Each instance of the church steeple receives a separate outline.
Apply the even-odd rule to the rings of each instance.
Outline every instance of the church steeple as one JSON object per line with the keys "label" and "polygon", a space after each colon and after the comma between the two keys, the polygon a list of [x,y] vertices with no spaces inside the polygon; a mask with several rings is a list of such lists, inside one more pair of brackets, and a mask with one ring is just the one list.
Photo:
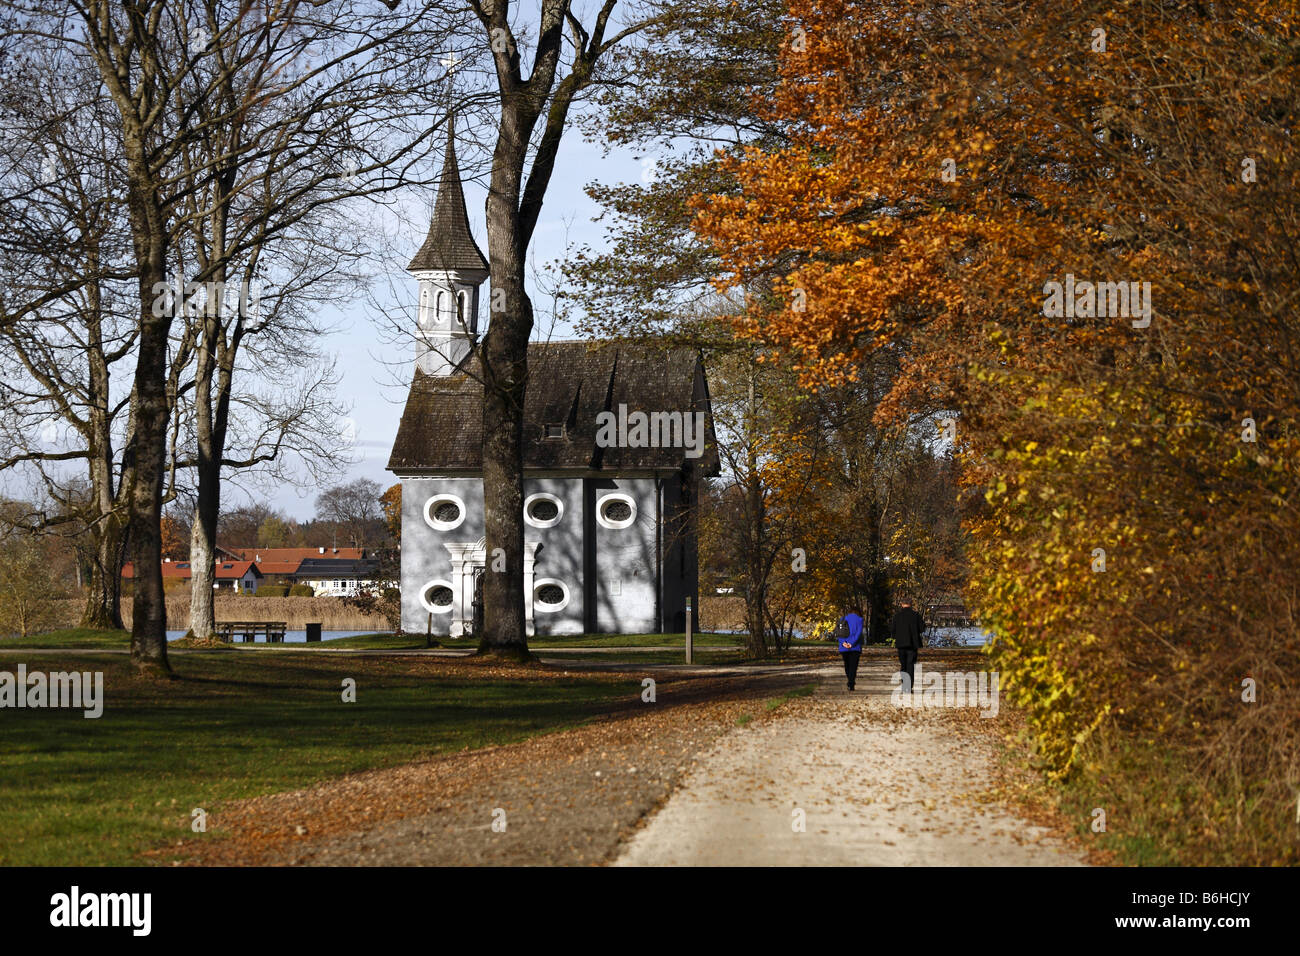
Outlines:
{"label": "church steeple", "polygon": [[417,346],[417,366],[428,374],[446,375],[454,371],[469,352],[478,332],[479,285],[490,276],[488,264],[471,234],[455,147],[455,118],[452,112],[447,118],[448,138],[432,221],[425,240],[407,268],[419,281],[419,320],[420,340]]}

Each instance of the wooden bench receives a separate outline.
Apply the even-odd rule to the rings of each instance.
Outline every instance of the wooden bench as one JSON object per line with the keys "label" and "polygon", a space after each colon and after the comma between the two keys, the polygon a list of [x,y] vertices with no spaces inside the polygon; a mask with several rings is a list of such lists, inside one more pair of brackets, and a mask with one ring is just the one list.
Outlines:
{"label": "wooden bench", "polygon": [[284,643],[287,622],[217,622],[216,628],[219,639],[225,642],[235,642],[237,637],[239,642],[254,642],[258,636],[264,636],[267,643]]}

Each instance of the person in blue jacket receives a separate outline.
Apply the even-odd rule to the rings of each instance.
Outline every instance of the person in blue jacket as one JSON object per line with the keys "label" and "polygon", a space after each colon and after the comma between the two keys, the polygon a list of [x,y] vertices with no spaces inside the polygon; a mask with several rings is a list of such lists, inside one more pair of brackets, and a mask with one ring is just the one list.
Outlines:
{"label": "person in blue jacket", "polygon": [[842,617],[834,632],[837,648],[841,656],[847,681],[848,691],[854,691],[856,682],[856,676],[862,649],[864,622],[860,607],[855,607]]}

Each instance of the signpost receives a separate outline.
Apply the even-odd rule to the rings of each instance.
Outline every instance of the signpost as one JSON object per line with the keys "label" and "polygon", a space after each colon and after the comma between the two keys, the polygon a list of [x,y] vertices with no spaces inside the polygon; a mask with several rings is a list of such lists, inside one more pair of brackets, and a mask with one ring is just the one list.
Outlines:
{"label": "signpost", "polygon": [[693,663],[692,617],[692,602],[690,597],[687,597],[685,607],[685,661],[688,665]]}

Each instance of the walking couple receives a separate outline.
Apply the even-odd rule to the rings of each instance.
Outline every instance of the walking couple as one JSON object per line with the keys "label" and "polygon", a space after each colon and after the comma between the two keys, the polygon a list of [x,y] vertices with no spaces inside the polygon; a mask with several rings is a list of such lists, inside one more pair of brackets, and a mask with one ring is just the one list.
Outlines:
{"label": "walking couple", "polygon": [[[906,674],[905,691],[912,688],[914,677],[914,669],[921,643],[921,636],[924,630],[924,621],[908,600],[902,600],[891,622],[891,631],[898,654],[901,672]],[[856,607],[841,619],[834,632],[837,648],[841,655],[849,691],[855,690],[857,672],[861,654],[864,634],[864,621],[861,607]]]}

